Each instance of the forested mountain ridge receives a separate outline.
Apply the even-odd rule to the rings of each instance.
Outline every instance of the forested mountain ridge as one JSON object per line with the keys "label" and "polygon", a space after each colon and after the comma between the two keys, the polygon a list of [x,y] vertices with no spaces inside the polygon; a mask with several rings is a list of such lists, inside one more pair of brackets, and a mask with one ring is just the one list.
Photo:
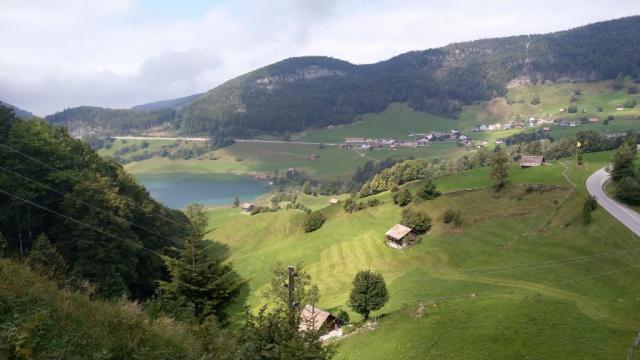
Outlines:
{"label": "forested mountain ridge", "polygon": [[[229,81],[209,91],[197,99],[179,108],[173,117],[168,113],[120,113],[116,110],[94,111],[71,109],[46,118],[51,121],[70,124],[72,120],[83,121],[83,111],[89,111],[91,121],[113,131],[125,132],[135,129],[143,129],[150,124],[168,123],[184,134],[212,134],[216,136],[251,136],[262,133],[281,134],[316,127],[352,122],[357,114],[382,111],[390,102],[406,102],[415,109],[454,118],[462,105],[490,99],[504,94],[509,86],[541,83],[547,81],[595,81],[615,78],[619,74],[636,77],[640,74],[640,16],[635,16],[588,25],[570,30],[542,35],[526,35],[458,43],[435,49],[409,52],[375,64],[357,65],[326,57],[303,57],[287,59],[251,72]],[[110,120],[126,117],[131,121]]]}
{"label": "forested mountain ridge", "polygon": [[34,116],[34,114],[28,111],[15,106],[2,101],[0,101],[0,106],[8,107],[8,108],[12,109],[17,117],[24,118],[30,118]]}

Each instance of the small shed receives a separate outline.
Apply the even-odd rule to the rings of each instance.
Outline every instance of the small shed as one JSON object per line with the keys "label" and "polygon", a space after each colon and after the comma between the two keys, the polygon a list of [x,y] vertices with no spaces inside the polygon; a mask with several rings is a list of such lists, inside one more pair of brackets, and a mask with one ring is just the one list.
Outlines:
{"label": "small shed", "polygon": [[309,304],[308,304],[302,309],[299,330],[302,331],[307,331],[311,330],[324,332],[331,331],[339,327],[339,322],[337,318],[328,312]]}
{"label": "small shed", "polygon": [[545,160],[543,156],[524,155],[520,161],[520,164],[521,168],[536,167],[543,165],[545,162]]}
{"label": "small shed", "polygon": [[588,117],[588,122],[591,123],[596,123],[600,120],[596,117],[590,117],[589,119]]}
{"label": "small shed", "polygon": [[415,231],[411,228],[401,224],[397,224],[385,233],[387,239],[392,245],[394,244],[400,247],[404,247],[414,242],[417,235]]}
{"label": "small shed", "polygon": [[331,198],[329,201],[329,203],[333,205],[338,204],[339,200],[335,198]]}
{"label": "small shed", "polygon": [[242,206],[242,210],[245,212],[250,212],[254,209],[254,205],[251,203],[243,203]]}

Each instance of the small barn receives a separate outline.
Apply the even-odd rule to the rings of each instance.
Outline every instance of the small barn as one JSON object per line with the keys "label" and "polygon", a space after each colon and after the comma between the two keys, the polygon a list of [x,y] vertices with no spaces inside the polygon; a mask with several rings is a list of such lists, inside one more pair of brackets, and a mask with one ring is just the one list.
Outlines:
{"label": "small barn", "polygon": [[299,330],[302,331],[307,331],[312,330],[322,332],[327,332],[339,328],[340,324],[337,318],[328,312],[309,304],[308,304],[302,309]]}
{"label": "small barn", "polygon": [[338,204],[339,200],[335,198],[331,198],[329,201],[329,203],[333,205]]}
{"label": "small barn", "polygon": [[245,212],[249,213],[254,209],[254,205],[251,203],[243,203],[242,206],[242,210]]}
{"label": "small barn", "polygon": [[545,160],[543,156],[526,155],[521,158],[520,163],[520,168],[538,167],[544,164]]}
{"label": "small barn", "polygon": [[405,247],[414,243],[418,234],[411,228],[400,224],[396,224],[396,225],[386,232],[386,238],[391,246],[400,248]]}

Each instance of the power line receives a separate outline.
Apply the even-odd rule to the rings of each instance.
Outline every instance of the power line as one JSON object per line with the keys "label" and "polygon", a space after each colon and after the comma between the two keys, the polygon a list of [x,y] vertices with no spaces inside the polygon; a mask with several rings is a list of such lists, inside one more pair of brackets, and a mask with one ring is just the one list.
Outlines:
{"label": "power line", "polygon": [[140,225],[128,220],[121,216],[112,213],[103,209],[94,206],[80,199],[74,197],[66,193],[57,190],[45,184],[39,182],[27,176],[18,173],[4,167],[0,165],[0,169],[1,169],[13,175],[27,180],[38,185],[47,189],[61,196],[70,198],[90,208],[98,211],[104,214],[111,215],[118,218],[131,225],[137,227],[150,233],[158,236],[175,243],[179,245],[180,241],[166,236],[150,229],[144,226]]}
{"label": "power line", "polygon": [[84,222],[71,217],[41,205],[33,202],[29,200],[13,194],[2,189],[0,189],[0,193],[2,193],[15,199],[20,200],[24,202],[56,215],[64,218],[68,220],[96,231],[113,238],[123,242],[128,243],[134,246],[147,251],[163,259],[164,255],[153,250],[145,247],[130,240],[125,239],[102,230],[94,226],[88,224]]}
{"label": "power line", "polygon": [[[11,147],[4,144],[0,144],[0,146],[13,152],[17,153],[30,160],[38,163],[42,165],[55,172],[61,173],[73,179],[80,180],[80,176],[74,176],[63,170],[57,168],[47,163]],[[153,216],[157,217],[181,227],[187,229],[185,225],[179,223],[171,219],[165,217],[159,214],[153,213]],[[146,213],[143,208],[134,204],[136,208]]]}

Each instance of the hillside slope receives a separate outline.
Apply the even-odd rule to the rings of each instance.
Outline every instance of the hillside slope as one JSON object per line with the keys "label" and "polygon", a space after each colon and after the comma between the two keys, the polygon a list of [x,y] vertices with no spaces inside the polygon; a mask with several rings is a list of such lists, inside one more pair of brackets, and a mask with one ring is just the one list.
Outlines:
{"label": "hillside slope", "polygon": [[[310,57],[290,58],[243,75],[214,88],[195,101],[181,108],[171,122],[183,132],[190,134],[214,133],[219,136],[250,136],[263,133],[280,134],[315,127],[352,122],[357,114],[382,111],[392,102],[407,102],[412,108],[434,114],[455,117],[462,105],[503,95],[510,86],[541,83],[548,81],[589,81],[611,79],[620,74],[636,77],[640,74],[640,17],[636,16],[593,24],[566,31],[543,35],[519,36],[474,41],[448,45],[442,48],[410,52],[375,64],[357,65],[326,57]],[[112,127],[108,112],[92,118],[106,127]],[[53,121],[66,123],[71,117],[61,113],[48,118]],[[133,122],[134,128],[141,129]]]}
{"label": "hillside slope", "polygon": [[[592,225],[581,224],[580,211],[585,198],[584,178],[611,159],[611,152],[586,154],[584,165],[568,164],[568,176],[578,185],[575,190],[563,176],[564,167],[558,163],[543,167],[527,169],[511,168],[510,186],[498,194],[490,188],[489,168],[480,168],[437,179],[437,185],[440,191],[455,191],[433,200],[414,202],[407,207],[426,211],[433,219],[432,228],[415,247],[397,250],[384,245],[384,233],[400,220],[403,209],[394,204],[389,193],[375,195],[383,204],[353,213],[345,213],[339,205],[329,205],[327,197],[299,197],[300,202],[322,212],[327,219],[320,229],[310,233],[303,232],[304,213],[294,210],[240,217],[238,208],[217,208],[210,211],[210,222],[216,226],[210,237],[227,245],[231,258],[239,272],[249,280],[251,292],[246,302],[256,309],[264,300],[261,293],[268,284],[268,272],[276,263],[293,264],[302,262],[321,292],[318,307],[336,313],[340,310],[352,311],[347,304],[353,277],[358,271],[369,269],[383,274],[389,289],[390,299],[383,309],[372,315],[381,317],[375,331],[362,330],[339,341],[338,359],[512,359],[516,358],[611,359],[624,355],[637,333],[638,315],[638,238],[601,209],[595,211]],[[463,221],[459,228],[441,221],[447,209],[461,210]],[[525,184],[542,183],[551,187],[530,191]],[[420,186],[418,182],[406,186],[413,192]],[[351,311],[351,320],[358,321],[361,317]]]}
{"label": "hillside slope", "polygon": [[199,358],[202,354],[199,341],[186,326],[176,322],[165,320],[152,320],[142,312],[138,304],[122,300],[118,303],[93,300],[89,296],[68,290],[59,290],[56,284],[31,271],[25,266],[6,259],[0,259],[0,359],[59,359],[64,358],[87,359],[113,359],[117,358],[156,359],[179,359]]}
{"label": "hillside slope", "polygon": [[188,96],[172,99],[157,101],[138,105],[131,107],[131,110],[143,110],[150,111],[168,109],[175,109],[185,105],[194,101],[204,94],[194,94]]}

